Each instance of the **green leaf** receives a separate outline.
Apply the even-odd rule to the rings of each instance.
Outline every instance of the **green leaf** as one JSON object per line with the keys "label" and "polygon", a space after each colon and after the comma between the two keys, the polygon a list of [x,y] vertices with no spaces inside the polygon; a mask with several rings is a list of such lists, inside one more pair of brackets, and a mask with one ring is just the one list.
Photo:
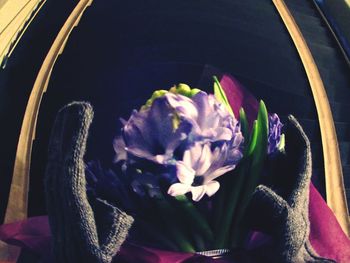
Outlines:
{"label": "green leaf", "polygon": [[231,115],[234,116],[233,110],[232,109],[229,103],[225,93],[219,81],[216,76],[213,77],[214,81],[214,95],[217,99],[217,100],[225,105]]}
{"label": "green leaf", "polygon": [[249,143],[247,155],[249,156],[253,154],[254,151],[257,144],[258,132],[258,124],[256,119],[253,123],[253,127],[250,138]]}
{"label": "green leaf", "polygon": [[248,121],[246,115],[246,114],[243,108],[240,108],[239,113],[240,117],[240,121],[242,134],[245,140],[248,140],[245,143],[245,145],[248,145],[248,141],[249,131]]}
{"label": "green leaf", "polygon": [[231,244],[233,248],[241,246],[245,236],[248,230],[245,225],[245,218],[246,210],[250,201],[252,195],[255,189],[259,182],[262,171],[267,154],[268,130],[268,115],[266,107],[263,101],[260,101],[259,109],[258,113],[258,117],[254,124],[252,133],[250,145],[248,153],[248,159],[249,163],[248,167],[248,171],[245,177],[244,189],[240,198],[240,202],[238,210],[236,216],[235,214],[236,219],[233,224],[232,228],[231,237]]}
{"label": "green leaf", "polygon": [[257,131],[258,138],[257,136],[257,141],[254,153],[254,159],[260,163],[262,162],[261,158],[265,158],[267,150],[268,130],[268,115],[266,107],[264,102],[261,100],[260,102],[258,115],[257,124]]}

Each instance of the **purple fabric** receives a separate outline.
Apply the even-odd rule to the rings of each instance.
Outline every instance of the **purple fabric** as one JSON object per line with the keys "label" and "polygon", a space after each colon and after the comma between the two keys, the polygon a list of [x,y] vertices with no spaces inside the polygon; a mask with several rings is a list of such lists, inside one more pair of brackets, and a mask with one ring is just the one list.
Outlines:
{"label": "purple fabric", "polygon": [[266,244],[271,242],[271,237],[261,232],[255,231],[251,233],[250,234],[249,238],[247,241],[245,245],[248,251],[252,251],[259,248],[260,247],[265,245]]}
{"label": "purple fabric", "polygon": [[[51,236],[49,224],[47,216],[40,216],[36,217],[32,217],[22,221],[6,224],[0,226],[0,240],[1,240],[9,244],[24,248],[36,254],[41,256],[47,260],[50,257],[47,252],[51,251]],[[169,262],[176,263],[189,263],[200,262],[205,263],[214,261],[209,258],[191,253],[186,253],[167,251],[136,245],[125,241],[118,254],[114,259],[113,262],[132,263],[137,263],[141,262],[148,263],[165,263]],[[219,260],[215,260],[216,263],[223,263],[228,261]]]}
{"label": "purple fabric", "polygon": [[[335,260],[338,262],[350,262],[350,241],[341,228],[334,215],[315,187],[311,183],[310,190],[310,194],[309,215],[311,226],[309,239],[316,252],[323,257]],[[0,240],[4,241],[10,244],[26,248],[37,254],[44,256],[50,248],[50,232],[47,216],[32,217],[26,220],[0,226]],[[180,263],[203,262],[212,262],[221,263],[230,261],[218,260],[214,260],[189,253],[180,253],[149,248],[132,244],[126,242],[122,247],[119,255],[115,258],[115,262],[132,263],[140,262],[151,263],[160,263],[171,262]],[[254,232],[247,244],[248,250],[253,250],[258,248],[263,244],[269,242],[269,238],[262,233]]]}
{"label": "purple fabric", "polygon": [[310,189],[309,217],[311,224],[310,234],[309,238],[312,245],[315,250],[320,256],[336,260],[338,262],[350,262],[350,241],[349,239],[342,230],[335,216],[313,184],[311,184]]}
{"label": "purple fabric", "polygon": [[50,250],[50,244],[51,236],[49,224],[47,216],[37,216],[39,217],[34,217],[21,221],[15,222],[10,224],[0,225],[0,240],[1,240],[9,244],[25,248],[38,254],[43,255],[44,252]]}
{"label": "purple fabric", "polygon": [[228,74],[224,74],[221,79],[220,83],[222,87],[225,92],[232,109],[236,117],[239,117],[239,108],[243,107],[247,116],[248,122],[251,128],[254,121],[257,117],[257,115],[259,104],[255,97],[246,89],[234,78]]}

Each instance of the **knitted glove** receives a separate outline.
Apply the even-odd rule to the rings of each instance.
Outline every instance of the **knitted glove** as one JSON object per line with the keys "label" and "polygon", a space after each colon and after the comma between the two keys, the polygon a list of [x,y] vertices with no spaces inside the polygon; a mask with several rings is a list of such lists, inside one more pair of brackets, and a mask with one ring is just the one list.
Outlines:
{"label": "knitted glove", "polygon": [[259,218],[253,222],[255,227],[261,231],[268,233],[274,238],[274,244],[270,252],[264,251],[264,255],[269,254],[275,256],[268,262],[284,262],[288,263],[317,262],[335,262],[332,260],[324,259],[319,257],[313,249],[309,241],[310,226],[308,210],[309,200],[309,189],[312,172],[312,164],[310,143],[301,126],[293,116],[289,116],[285,134],[286,138],[286,143],[285,154],[281,154],[271,165],[270,180],[266,185],[258,185],[252,199],[250,211],[251,213],[250,218]]}
{"label": "knitted glove", "polygon": [[93,117],[93,111],[90,104],[82,102],[73,102],[60,110],[55,121],[50,141],[45,183],[48,214],[53,238],[53,250],[55,261],[67,263],[74,262],[98,262],[105,263],[110,262],[124,241],[133,222],[133,218],[121,211],[104,200],[88,198],[86,191],[85,167],[83,159],[85,151],[89,128]]}

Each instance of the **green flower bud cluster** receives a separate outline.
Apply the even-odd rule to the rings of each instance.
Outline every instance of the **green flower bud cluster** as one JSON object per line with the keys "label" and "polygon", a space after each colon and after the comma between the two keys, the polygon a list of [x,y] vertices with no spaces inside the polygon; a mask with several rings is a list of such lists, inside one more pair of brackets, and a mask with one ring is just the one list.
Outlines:
{"label": "green flower bud cluster", "polygon": [[195,89],[197,88],[192,89],[186,84],[180,83],[180,84],[173,86],[169,91],[165,90],[158,90],[154,91],[151,97],[146,102],[146,104],[141,107],[141,111],[142,110],[149,108],[152,105],[154,100],[165,95],[168,91],[169,92],[176,94],[179,94],[190,98],[197,94],[197,93],[201,91],[200,89]]}
{"label": "green flower bud cluster", "polygon": [[176,86],[173,86],[169,91],[173,93],[182,95],[190,98],[197,94],[197,93],[201,91],[200,89],[195,89],[197,88],[191,89],[188,85],[184,84],[181,83]]}

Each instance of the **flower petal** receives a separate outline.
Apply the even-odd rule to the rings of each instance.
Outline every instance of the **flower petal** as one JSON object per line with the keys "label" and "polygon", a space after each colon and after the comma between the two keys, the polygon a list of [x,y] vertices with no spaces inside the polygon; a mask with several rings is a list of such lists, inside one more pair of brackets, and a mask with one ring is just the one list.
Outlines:
{"label": "flower petal", "polygon": [[204,184],[207,184],[216,178],[234,169],[235,167],[235,165],[226,165],[228,166],[221,167],[217,169],[211,173],[205,176],[204,179]]}
{"label": "flower petal", "polygon": [[152,130],[150,131],[156,139],[156,145],[154,146],[160,147],[165,150],[169,142],[172,138],[174,134],[173,121],[173,115],[172,110],[168,104],[167,105],[166,100],[163,96],[159,98],[155,99],[150,109],[149,115],[146,121],[150,124]]}
{"label": "flower petal", "polygon": [[217,141],[222,140],[228,141],[232,139],[232,136],[233,134],[231,129],[223,127],[219,127],[215,130],[216,132],[216,136],[215,140]]}
{"label": "flower petal", "polygon": [[190,192],[192,186],[180,183],[175,183],[170,186],[167,193],[172,196],[184,195],[185,193]]}
{"label": "flower petal", "polygon": [[281,123],[279,118],[277,114],[275,113],[271,115],[269,115],[269,126],[268,145],[268,154],[273,154],[278,151],[278,146],[281,140],[281,130],[283,126],[283,124]]}
{"label": "flower petal", "polygon": [[209,144],[208,143],[202,146],[202,147],[200,159],[197,161],[196,174],[197,175],[202,175],[208,170],[211,165],[211,152]]}
{"label": "flower petal", "polygon": [[198,122],[200,127],[203,128],[206,122],[206,117],[211,114],[213,113],[209,103],[208,96],[205,92],[201,91],[202,92],[198,92],[192,99],[196,105],[198,109]]}
{"label": "flower petal", "polygon": [[186,165],[183,161],[178,161],[176,164],[177,176],[178,180],[182,183],[184,184],[191,185],[193,182],[195,174],[195,172],[191,167]]}
{"label": "flower petal", "polygon": [[210,197],[216,193],[219,189],[220,187],[220,183],[216,181],[212,181],[205,185],[207,186],[206,194]]}
{"label": "flower petal", "polygon": [[192,199],[194,201],[198,202],[203,197],[206,192],[207,185],[206,187],[206,185],[202,185],[200,186],[195,186],[191,187]]}
{"label": "flower petal", "polygon": [[186,165],[195,169],[197,168],[197,162],[199,159],[201,155],[201,151],[202,151],[200,143],[195,143],[195,144],[185,151],[183,157],[183,161]]}
{"label": "flower petal", "polygon": [[118,137],[114,139],[113,143],[113,147],[116,154],[114,160],[115,164],[116,163],[122,160],[126,160],[127,156],[127,153],[125,149],[125,144],[124,140],[120,137]]}
{"label": "flower petal", "polygon": [[154,147],[154,140],[155,142],[154,134],[147,120],[147,112],[140,112],[134,111],[131,116],[127,123],[123,128],[122,133],[123,137],[126,147],[134,147],[139,148],[145,151],[152,151]]}
{"label": "flower petal", "polygon": [[135,157],[148,160],[156,163],[162,160],[163,162],[164,160],[165,159],[158,156],[158,157],[153,155],[149,152],[144,150],[137,147],[127,147],[125,148],[127,152],[127,153]]}
{"label": "flower petal", "polygon": [[169,104],[176,112],[178,114],[181,116],[185,116],[192,119],[197,119],[198,115],[198,111],[192,100],[182,95],[170,93],[167,93],[165,96]]}

